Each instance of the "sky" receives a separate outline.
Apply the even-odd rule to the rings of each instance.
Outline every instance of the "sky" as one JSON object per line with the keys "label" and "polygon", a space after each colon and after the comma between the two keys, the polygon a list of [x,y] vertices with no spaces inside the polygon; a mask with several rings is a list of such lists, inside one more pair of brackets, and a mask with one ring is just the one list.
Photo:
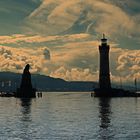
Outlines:
{"label": "sky", "polygon": [[8,71],[20,73],[23,71],[23,68],[28,62],[31,66],[31,72],[50,76],[58,78],[62,78],[68,81],[98,81],[99,67],[99,57],[98,46],[103,33],[105,33],[110,45],[110,62],[111,78],[112,82],[119,82],[121,77],[123,82],[129,82],[136,78],[140,79],[140,4],[140,0],[73,0],[9,0],[1,0],[0,5],[0,71]]}

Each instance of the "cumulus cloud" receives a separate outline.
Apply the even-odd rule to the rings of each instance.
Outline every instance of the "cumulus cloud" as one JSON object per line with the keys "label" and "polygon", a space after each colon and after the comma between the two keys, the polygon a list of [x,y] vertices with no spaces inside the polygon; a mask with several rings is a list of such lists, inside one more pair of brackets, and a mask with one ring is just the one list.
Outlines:
{"label": "cumulus cloud", "polygon": [[27,64],[29,63],[31,66],[31,71],[35,73],[47,73],[47,68],[43,68],[43,64],[44,66],[50,58],[50,54],[48,49],[47,51],[47,48],[30,49],[20,48],[13,48],[4,46],[0,46],[0,62],[1,60],[0,66],[0,70],[3,71],[9,71],[18,72],[22,72],[23,67]]}
{"label": "cumulus cloud", "polygon": [[[74,80],[93,81],[98,81],[99,67],[99,55],[98,48],[99,42],[91,39],[95,37],[91,37],[89,34],[78,34],[74,35],[54,36],[45,37],[39,36],[32,36],[33,40],[29,37],[25,35],[13,35],[14,41],[15,42],[19,41],[24,39],[26,43],[32,42],[32,47],[29,48],[21,46],[23,45],[22,43],[20,47],[9,47],[4,45],[0,46],[0,62],[1,60],[0,67],[0,71],[5,71],[22,72],[24,66],[28,63],[31,65],[31,72],[43,74],[48,75],[59,78],[63,78],[70,81]],[[130,81],[136,77],[140,77],[140,72],[139,74],[140,66],[140,50],[132,50],[124,49],[120,48],[118,44],[112,43],[108,43],[111,44],[110,55],[110,60],[111,78],[113,82],[119,82],[121,77],[124,82]],[[35,43],[42,42],[47,41],[56,43],[53,47],[52,45],[45,47],[40,46],[34,47]],[[7,40],[8,36],[5,36],[5,40]],[[9,40],[5,42],[14,42]],[[0,38],[4,38],[1,35]],[[63,44],[59,43],[63,41]]]}
{"label": "cumulus cloud", "polygon": [[140,51],[138,50],[128,50],[120,54],[118,58],[118,63],[117,61],[118,65],[117,70],[123,72],[121,73],[125,76],[129,75],[129,76],[133,77],[137,76],[135,77],[140,77],[139,73],[140,69]]}
{"label": "cumulus cloud", "polygon": [[[15,44],[18,42],[23,42],[34,44],[40,42],[48,41],[49,42],[56,42],[56,45],[52,47],[53,46],[43,47],[35,47],[29,48],[21,46],[23,45],[22,43],[20,47],[13,47],[1,46],[0,49],[1,61],[2,63],[0,65],[1,71],[5,71],[22,72],[23,67],[28,63],[31,65],[31,72],[36,73],[41,73],[46,75],[50,75],[56,77],[63,78],[66,80],[93,80],[91,79],[96,77],[91,75],[95,72],[93,72],[92,73],[93,66],[92,62],[94,53],[96,56],[97,54],[96,47],[99,43],[96,41],[89,41],[93,38],[88,34],[77,34],[73,35],[55,36],[44,37],[42,36],[32,36],[32,37],[24,35],[21,35],[17,34],[19,35],[7,36],[0,36],[0,40],[1,44],[4,43],[9,45],[13,43]],[[59,45],[60,43],[61,42],[65,43],[63,45]],[[95,71],[97,70],[97,65],[95,64],[96,66]],[[62,71],[62,66],[65,70]],[[66,74],[68,76],[63,76]]]}
{"label": "cumulus cloud", "polygon": [[55,71],[50,73],[52,74],[49,74],[53,77],[60,78],[60,77],[66,80],[71,81],[75,80],[76,81],[93,81],[93,78],[96,82],[98,76],[98,72],[94,72],[94,74],[89,70],[91,69],[86,68],[88,69],[81,69],[75,68],[69,69],[71,70],[64,68],[66,67],[60,67]]}
{"label": "cumulus cloud", "polygon": [[[89,78],[84,78],[84,76],[82,76],[82,72],[84,75],[89,66],[91,70],[92,64],[89,63],[92,61],[92,54],[97,54],[93,51],[96,50],[96,47],[98,43],[97,41],[91,41],[93,37],[91,35],[87,34],[78,34],[59,36],[35,36],[37,35],[32,36],[17,34],[18,35],[6,36],[0,36],[0,43],[3,44],[8,44],[9,46],[12,44],[20,44],[20,47],[13,47],[1,46],[0,50],[1,60],[2,62],[0,68],[1,66],[1,71],[7,71],[22,72],[23,67],[28,63],[31,65],[31,72],[38,73],[42,73],[46,75],[50,75],[56,77],[60,77],[59,72],[60,67],[65,67],[65,68],[67,72],[65,73],[74,73],[74,69],[77,69],[77,73],[79,70],[79,78],[75,78],[77,77],[72,74],[69,74],[69,78],[64,77],[65,78],[67,78],[64,80],[80,80],[80,76],[81,74],[81,78],[87,80],[91,80],[90,76],[86,76]],[[52,47],[51,45],[46,47],[32,47],[37,43],[41,43],[44,42],[51,42],[56,44]],[[34,45],[30,48],[27,48],[25,43],[25,48],[21,42],[29,43]],[[62,43],[63,41],[63,45],[59,45]],[[91,57],[88,61],[89,56]],[[81,69],[84,68],[84,71]],[[80,66],[82,63],[82,67]],[[58,74],[59,76],[57,76],[57,72]],[[91,75],[90,72],[89,75]]]}
{"label": "cumulus cloud", "polygon": [[[56,71],[55,69],[51,74],[52,76],[57,77],[62,77],[67,80],[79,80],[81,77],[81,80],[90,80],[95,79],[92,81],[96,81],[98,80],[99,62],[99,54],[97,44],[97,42],[87,42],[85,43],[71,44],[66,44],[63,49],[61,48],[63,51],[59,52],[55,51],[53,54],[52,60],[57,63],[59,67],[56,67]],[[124,49],[111,45],[110,56],[110,66],[111,76],[112,82],[119,83],[120,83],[120,76],[123,83],[132,82],[132,81],[135,77],[140,78],[140,51],[138,50],[132,50]],[[72,48],[74,48],[74,51],[72,51]],[[68,46],[70,45],[71,47]],[[79,46],[77,47],[74,46]]]}

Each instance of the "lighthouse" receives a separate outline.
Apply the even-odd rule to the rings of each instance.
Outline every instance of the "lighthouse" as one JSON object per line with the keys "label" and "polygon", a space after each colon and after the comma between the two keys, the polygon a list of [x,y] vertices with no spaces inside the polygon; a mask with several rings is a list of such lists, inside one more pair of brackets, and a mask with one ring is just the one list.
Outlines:
{"label": "lighthouse", "polygon": [[99,88],[95,88],[94,91],[94,93],[91,93],[91,96],[98,97],[140,97],[140,94],[138,94],[135,92],[130,91],[128,90],[113,88],[111,86],[110,75],[109,58],[109,53],[110,47],[107,42],[107,38],[106,40],[104,33],[103,36],[101,40],[101,44],[99,46],[100,65],[99,70]]}
{"label": "lighthouse", "polygon": [[104,33],[103,36],[103,38],[101,40],[101,45],[99,45],[100,62],[99,78],[99,88],[103,90],[107,90],[111,88],[110,75],[109,60],[109,53],[110,47],[107,42],[107,38],[106,40]]}

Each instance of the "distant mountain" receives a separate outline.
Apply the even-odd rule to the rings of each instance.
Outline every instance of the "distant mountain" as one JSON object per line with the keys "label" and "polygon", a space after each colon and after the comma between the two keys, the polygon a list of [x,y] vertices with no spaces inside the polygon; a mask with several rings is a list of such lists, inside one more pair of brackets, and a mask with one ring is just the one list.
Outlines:
{"label": "distant mountain", "polygon": [[[37,74],[32,74],[32,85],[38,89],[36,90],[43,91],[92,91],[94,87],[97,87],[97,83],[93,82],[75,81],[66,81],[62,79],[58,78],[55,78],[48,76]],[[22,75],[17,73],[7,72],[0,72],[0,91],[16,91],[16,90],[20,85],[21,77]]]}

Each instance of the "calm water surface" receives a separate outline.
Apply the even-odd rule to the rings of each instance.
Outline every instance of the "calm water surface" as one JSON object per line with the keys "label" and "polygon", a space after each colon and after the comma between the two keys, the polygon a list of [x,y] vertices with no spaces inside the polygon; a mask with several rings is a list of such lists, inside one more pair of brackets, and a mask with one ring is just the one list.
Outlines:
{"label": "calm water surface", "polygon": [[123,98],[105,99],[91,98],[89,93],[44,93],[42,98],[38,98],[31,100],[23,100],[12,98],[0,98],[0,139],[3,140],[64,140],[126,140],[133,140],[140,139],[140,98]]}

